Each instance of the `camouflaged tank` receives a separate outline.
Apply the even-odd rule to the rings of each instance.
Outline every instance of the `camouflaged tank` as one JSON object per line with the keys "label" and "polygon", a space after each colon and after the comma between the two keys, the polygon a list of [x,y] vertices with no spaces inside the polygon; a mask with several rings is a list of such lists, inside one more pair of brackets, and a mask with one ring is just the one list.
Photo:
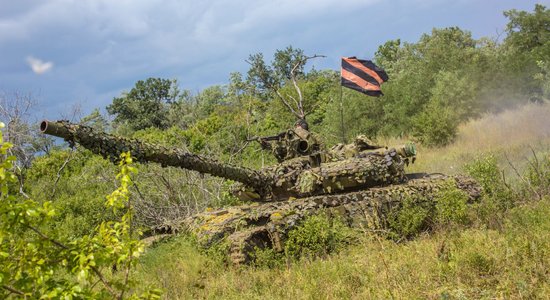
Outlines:
{"label": "camouflaged tank", "polygon": [[143,163],[155,162],[165,166],[178,167],[223,178],[237,182],[233,188],[233,194],[251,204],[200,213],[184,221],[185,225],[198,239],[203,246],[208,247],[220,243],[227,243],[231,259],[235,264],[250,262],[254,248],[271,248],[282,251],[287,233],[306,217],[324,211],[340,215],[352,225],[376,229],[386,227],[386,216],[393,210],[400,208],[405,198],[415,202],[426,202],[432,205],[437,201],[437,192],[446,185],[451,184],[467,193],[472,202],[480,196],[480,186],[470,178],[462,176],[449,177],[443,175],[405,174],[405,166],[414,161],[417,151],[412,143],[397,147],[381,147],[374,145],[363,136],[359,136],[352,144],[339,144],[326,151],[322,151],[313,136],[307,131],[289,130],[278,140],[292,156],[281,160],[278,164],[257,170],[230,164],[175,148],[171,148],[94,131],[91,127],[60,121],[43,121],[39,127],[43,133],[60,137],[72,144],[77,143],[95,153],[116,161],[122,152],[130,151],[135,161]]}

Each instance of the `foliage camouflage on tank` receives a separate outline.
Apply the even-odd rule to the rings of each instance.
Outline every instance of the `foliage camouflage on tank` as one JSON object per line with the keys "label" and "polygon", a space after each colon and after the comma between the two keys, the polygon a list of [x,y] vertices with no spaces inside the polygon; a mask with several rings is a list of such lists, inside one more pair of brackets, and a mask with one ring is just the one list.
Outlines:
{"label": "foliage camouflage on tank", "polygon": [[225,240],[229,242],[230,256],[233,263],[238,264],[250,262],[254,248],[272,248],[278,251],[282,251],[289,231],[301,223],[306,217],[326,210],[330,213],[344,218],[350,225],[373,229],[382,229],[387,228],[387,218],[390,213],[401,208],[404,199],[410,199],[415,204],[426,204],[434,206],[437,201],[438,192],[444,187],[449,184],[465,192],[468,196],[470,202],[477,200],[481,193],[481,187],[472,179],[465,176],[458,176],[450,177],[442,175],[432,176],[424,178],[412,179],[403,184],[372,188],[348,193],[322,195],[269,203],[260,203],[204,212],[186,220],[186,224],[202,246],[207,247]]}

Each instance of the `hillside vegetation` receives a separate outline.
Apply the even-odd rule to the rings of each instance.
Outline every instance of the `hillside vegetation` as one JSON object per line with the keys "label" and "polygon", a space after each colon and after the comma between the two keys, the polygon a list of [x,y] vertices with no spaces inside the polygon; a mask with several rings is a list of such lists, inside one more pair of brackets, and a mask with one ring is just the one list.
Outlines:
{"label": "hillside vegetation", "polygon": [[[469,31],[457,27],[436,28],[410,43],[395,39],[380,45],[372,60],[387,71],[390,80],[382,85],[384,95],[377,98],[341,88],[339,71],[307,69],[308,60],[317,59],[292,46],[276,51],[270,62],[260,53],[250,54],[247,74],[231,73],[227,84],[211,86],[197,93],[186,90],[174,79],[150,78],[138,81],[105,108],[109,116],[102,115],[102,108],[72,120],[101,131],[215,157],[224,162],[256,168],[276,163],[275,158],[252,141],[254,137],[274,135],[292,126],[298,117],[305,119],[327,148],[363,133],[379,143],[393,145],[412,140],[418,144],[418,161],[408,168],[410,172],[466,173],[475,178],[485,190],[479,203],[468,204],[465,195],[450,189],[442,191],[433,216],[423,208],[404,201],[401,212],[391,216],[387,230],[374,231],[363,228],[349,228],[345,222],[322,213],[312,216],[290,233],[283,252],[257,251],[254,265],[237,267],[227,265],[222,245],[201,251],[182,225],[182,220],[201,211],[244,204],[230,193],[230,182],[191,171],[152,164],[133,164],[131,154],[124,153],[118,166],[77,145],[70,145],[38,133],[37,126],[29,121],[33,101],[23,93],[0,94],[0,157],[0,298],[158,298],[162,291],[167,299],[190,298],[447,298],[543,298],[549,294],[550,246],[550,148],[550,9],[537,4],[531,12],[512,10],[503,13],[509,19],[502,40],[487,38],[474,39]],[[143,241],[162,232],[171,236],[146,248]]]}

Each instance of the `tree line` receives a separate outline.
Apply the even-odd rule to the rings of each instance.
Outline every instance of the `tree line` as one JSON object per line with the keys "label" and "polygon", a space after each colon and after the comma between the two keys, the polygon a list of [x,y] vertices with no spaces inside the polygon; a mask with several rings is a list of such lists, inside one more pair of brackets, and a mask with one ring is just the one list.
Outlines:
{"label": "tree line", "polygon": [[[361,133],[371,136],[406,136],[429,146],[441,146],[453,141],[459,124],[487,112],[493,112],[528,102],[540,102],[549,97],[550,11],[542,5],[537,4],[533,12],[512,10],[504,12],[509,21],[505,29],[506,34],[502,40],[487,38],[473,39],[471,32],[455,27],[433,29],[431,33],[423,34],[417,42],[409,43],[396,39],[379,46],[373,60],[389,74],[390,80],[383,85],[384,97],[373,98],[348,90],[342,90],[339,84],[339,71],[306,69],[307,57],[302,50],[290,46],[276,52],[269,64],[261,53],[252,54],[247,60],[250,66],[247,74],[231,73],[228,84],[208,87],[196,95],[181,89],[175,80],[154,78],[138,81],[131,90],[115,98],[107,108],[108,113],[114,116],[113,129],[124,134],[150,128],[167,129],[174,126],[188,131],[189,139],[195,138],[192,128],[204,126],[207,119],[214,125],[205,132],[211,133],[226,130],[239,134],[242,139],[247,134],[267,134],[290,126],[295,118],[287,103],[302,96],[306,116],[313,129],[324,136],[328,144],[335,143]],[[341,118],[341,97],[343,102],[343,125]],[[298,85],[302,95],[295,90],[294,82]],[[216,124],[221,122],[225,124],[216,128]]]}

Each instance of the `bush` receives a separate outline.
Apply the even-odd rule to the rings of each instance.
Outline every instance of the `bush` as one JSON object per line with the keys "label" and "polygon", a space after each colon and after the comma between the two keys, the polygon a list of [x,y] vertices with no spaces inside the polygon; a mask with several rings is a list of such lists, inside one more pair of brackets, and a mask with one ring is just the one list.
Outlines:
{"label": "bush", "polygon": [[271,268],[269,269],[280,267],[284,265],[285,257],[284,253],[278,252],[272,248],[267,248],[261,249],[255,247],[253,256],[254,266],[260,267]]}
{"label": "bush", "polygon": [[465,165],[465,169],[467,173],[479,182],[483,189],[483,194],[479,203],[474,204],[470,210],[481,225],[496,229],[502,229],[502,220],[506,212],[516,205],[517,197],[511,188],[505,183],[498,166],[497,161],[494,155],[487,155],[476,158],[472,163]]}
{"label": "bush", "polygon": [[442,146],[448,144],[453,141],[457,133],[459,123],[452,108],[430,103],[426,110],[413,119],[413,135],[418,141],[427,146]]}
{"label": "bush", "polygon": [[289,232],[288,239],[285,244],[285,254],[289,257],[293,258],[306,257],[323,257],[341,249],[343,245],[350,243],[353,238],[352,230],[344,224],[342,220],[336,217],[328,215],[327,213],[322,213],[317,215],[313,215],[307,218],[304,223]]}
{"label": "bush", "polygon": [[439,225],[450,225],[455,224],[464,225],[469,222],[468,213],[468,208],[467,203],[469,198],[466,192],[457,188],[453,183],[449,182],[437,195],[438,199],[435,208],[435,222]]}
{"label": "bush", "polygon": [[427,199],[421,199],[409,197],[404,199],[401,206],[392,210],[388,215],[389,238],[396,240],[413,238],[423,231],[433,228],[439,228],[460,225],[465,225],[469,222],[468,207],[467,203],[469,199],[467,194],[455,186],[454,182],[448,181],[443,187],[435,196],[435,202]]}
{"label": "bush", "polygon": [[496,157],[491,154],[490,155],[482,156],[475,159],[472,163],[465,165],[465,169],[469,175],[475,179],[481,184],[484,193],[483,197],[494,203],[497,209],[504,211],[514,206],[516,201],[513,191],[507,186],[501,174],[501,170],[498,168]]}
{"label": "bush", "polygon": [[[203,252],[217,264],[221,265],[225,265],[229,263],[228,253],[230,253],[231,245],[228,239],[224,239],[211,245],[207,248],[201,248]],[[195,237],[191,237],[196,247],[200,248],[198,243],[195,239]]]}
{"label": "bush", "polygon": [[547,272],[544,265],[550,265],[550,218],[547,217],[550,215],[550,201],[544,200],[536,203],[530,206],[522,206],[511,210],[505,220],[506,234],[506,238],[508,242],[515,250],[515,254],[516,258],[523,267],[528,267],[532,270],[542,271],[543,274]]}
{"label": "bush", "polygon": [[415,199],[409,197],[404,199],[401,207],[391,211],[388,215],[388,222],[390,233],[390,238],[394,239],[411,238],[415,236],[422,231],[428,228],[429,224],[429,217],[432,212],[432,209],[419,204],[419,201],[415,201]]}
{"label": "bush", "polygon": [[[39,203],[30,199],[19,198],[9,192],[8,186],[17,181],[11,170],[16,157],[6,155],[12,144],[3,142],[1,130],[0,132],[0,295],[3,299],[14,296],[19,298],[102,299],[122,298],[126,295],[137,299],[138,295],[132,293],[128,274],[135,265],[139,256],[143,250],[143,245],[137,240],[132,225],[133,210],[129,202],[128,187],[131,182],[131,174],[136,170],[127,164],[131,163],[130,153],[125,153],[121,158],[121,169],[117,177],[121,186],[106,198],[105,206],[114,213],[123,211],[124,215],[120,219],[109,222],[102,222],[91,234],[74,239],[62,239],[51,229],[52,219],[56,215],[52,202],[46,201]],[[147,291],[141,296],[148,299],[160,297],[158,290]],[[0,122],[0,129],[5,125]],[[117,273],[114,269],[122,271]]]}
{"label": "bush", "polygon": [[32,166],[28,169],[29,179],[26,183],[27,194],[39,203],[50,201],[55,202],[56,214],[49,224],[58,237],[69,238],[77,238],[91,233],[101,222],[115,219],[115,215],[104,204],[105,195],[114,188],[115,176],[115,166],[98,156],[94,156],[88,151],[53,151],[49,154],[36,158]]}

